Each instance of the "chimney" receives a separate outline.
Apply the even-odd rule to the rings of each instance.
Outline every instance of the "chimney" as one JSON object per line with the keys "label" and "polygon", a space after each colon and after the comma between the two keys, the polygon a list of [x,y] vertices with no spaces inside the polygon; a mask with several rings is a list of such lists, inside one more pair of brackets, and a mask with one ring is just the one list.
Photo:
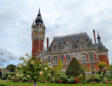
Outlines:
{"label": "chimney", "polygon": [[93,31],[94,39],[96,45],[96,33],[94,29]]}
{"label": "chimney", "polygon": [[47,50],[49,46],[49,38],[47,36]]}

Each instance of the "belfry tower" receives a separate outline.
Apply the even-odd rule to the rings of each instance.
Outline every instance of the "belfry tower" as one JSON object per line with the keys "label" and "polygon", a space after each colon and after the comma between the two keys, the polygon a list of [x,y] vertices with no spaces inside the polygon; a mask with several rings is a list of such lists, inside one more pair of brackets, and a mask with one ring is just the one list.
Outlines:
{"label": "belfry tower", "polygon": [[43,50],[44,45],[45,33],[45,26],[41,16],[40,10],[39,8],[38,14],[35,20],[32,25],[32,56],[37,58]]}

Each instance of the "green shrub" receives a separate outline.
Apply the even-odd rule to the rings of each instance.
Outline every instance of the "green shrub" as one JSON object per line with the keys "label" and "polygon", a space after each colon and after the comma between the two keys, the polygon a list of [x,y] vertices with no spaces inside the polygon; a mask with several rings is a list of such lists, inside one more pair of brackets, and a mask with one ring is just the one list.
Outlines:
{"label": "green shrub", "polygon": [[106,76],[108,81],[112,80],[112,69],[110,69],[109,73],[105,74],[105,78]]}
{"label": "green shrub", "polygon": [[68,77],[68,83],[73,84],[74,84],[74,77],[70,77],[69,79]]}
{"label": "green shrub", "polygon": [[81,74],[77,77],[82,81],[85,79],[85,75]]}
{"label": "green shrub", "polygon": [[28,81],[27,77],[23,77],[23,81],[26,82]]}
{"label": "green shrub", "polygon": [[79,62],[74,58],[70,63],[66,71],[66,75],[69,76],[76,76],[76,77],[80,75],[80,74],[84,74],[84,72]]}
{"label": "green shrub", "polygon": [[8,77],[8,80],[11,80],[12,75],[8,75],[7,79]]}
{"label": "green shrub", "polygon": [[101,82],[103,77],[102,75],[96,74],[95,77],[95,81],[97,82]]}
{"label": "green shrub", "polygon": [[61,79],[63,83],[68,83],[68,78],[64,72],[63,72],[56,74],[56,75],[55,79],[56,77],[56,82],[59,82],[57,81]]}
{"label": "green shrub", "polygon": [[98,74],[93,75],[86,76],[87,78],[86,77],[86,82],[102,82],[103,80],[103,76]]}
{"label": "green shrub", "polygon": [[17,69],[16,65],[10,64],[5,68],[10,72],[15,72],[16,67]]}

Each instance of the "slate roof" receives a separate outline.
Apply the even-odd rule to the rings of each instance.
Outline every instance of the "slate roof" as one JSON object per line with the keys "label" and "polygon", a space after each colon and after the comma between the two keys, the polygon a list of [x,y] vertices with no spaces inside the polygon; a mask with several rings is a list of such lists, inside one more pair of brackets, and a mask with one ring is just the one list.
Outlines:
{"label": "slate roof", "polygon": [[99,44],[99,41],[97,44],[93,44],[92,39],[90,39],[88,35],[86,34],[88,33],[77,33],[79,34],[66,35],[68,36],[54,37],[54,38],[52,42],[47,51],[47,52],[51,53],[49,52],[57,52],[72,51],[81,51],[95,49],[102,50],[104,50],[102,51],[107,50],[103,44],[102,45],[101,40]]}

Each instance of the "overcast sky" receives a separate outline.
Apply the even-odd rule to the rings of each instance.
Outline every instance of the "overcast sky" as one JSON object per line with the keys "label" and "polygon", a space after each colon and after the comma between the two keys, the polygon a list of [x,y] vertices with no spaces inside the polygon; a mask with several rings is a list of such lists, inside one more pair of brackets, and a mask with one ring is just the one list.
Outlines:
{"label": "overcast sky", "polygon": [[26,52],[27,53],[31,53],[31,46],[32,42],[31,37],[31,26],[33,21],[36,17],[38,12],[39,7],[40,8],[43,20],[46,26],[46,37],[49,37],[51,42],[54,36],[61,36],[65,35],[78,33],[83,32],[87,32],[91,39],[92,38],[93,40],[93,35],[92,30],[95,29],[100,34],[101,38],[101,40],[105,46],[109,49],[109,60],[111,63],[112,59],[112,34],[112,0],[0,0],[0,48],[7,50],[12,53],[16,56],[24,56]]}

